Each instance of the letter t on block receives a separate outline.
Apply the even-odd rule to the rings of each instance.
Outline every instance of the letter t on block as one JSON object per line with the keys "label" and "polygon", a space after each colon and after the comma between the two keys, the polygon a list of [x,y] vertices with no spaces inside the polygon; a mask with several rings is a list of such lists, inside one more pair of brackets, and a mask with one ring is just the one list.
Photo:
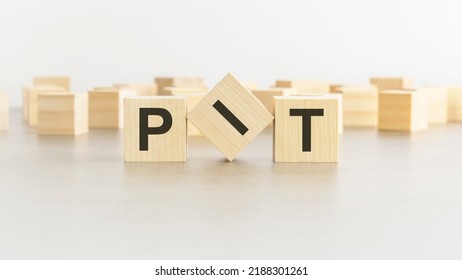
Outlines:
{"label": "letter t on block", "polygon": [[325,95],[320,96],[306,96],[274,97],[274,101],[275,107],[274,112],[275,116],[274,131],[274,162],[338,162],[338,101],[336,97]]}
{"label": "letter t on block", "polygon": [[186,109],[186,99],[183,97],[133,97],[124,99],[125,145],[125,162],[182,162],[186,161],[187,149]]}

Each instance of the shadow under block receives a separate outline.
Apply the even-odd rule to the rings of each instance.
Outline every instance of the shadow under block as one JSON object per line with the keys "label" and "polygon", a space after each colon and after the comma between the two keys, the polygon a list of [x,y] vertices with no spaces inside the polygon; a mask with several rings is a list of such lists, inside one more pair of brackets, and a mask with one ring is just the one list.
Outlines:
{"label": "shadow under block", "polygon": [[444,124],[448,122],[448,92],[447,88],[443,87],[422,87],[416,92],[424,92],[428,97],[428,101],[429,105],[428,110],[429,110],[428,117],[428,124]]}
{"label": "shadow under block", "polygon": [[188,114],[188,118],[201,132],[206,137],[220,150],[229,161],[232,161],[244,147],[248,144],[273,120],[273,116],[257,98],[240,82],[230,73],[224,77],[196,107]]}
{"label": "shadow under block", "polygon": [[23,87],[23,114],[27,117],[27,121],[29,125],[34,126],[37,124],[38,112],[38,96],[42,94],[53,93],[64,93],[66,92],[64,88],[56,86],[33,86],[29,87]]}
{"label": "shadow under block", "polygon": [[347,86],[340,89],[343,95],[343,125],[347,126],[366,127],[376,127],[378,122],[378,91],[376,86]]}
{"label": "shadow under block", "polygon": [[293,88],[297,89],[300,94],[313,93],[329,93],[330,91],[330,83],[325,81],[311,80],[277,80],[275,84],[275,87],[280,88],[280,87],[285,88]]}
{"label": "shadow under block", "polygon": [[[187,113],[189,113],[193,108],[199,104],[206,95],[206,93],[176,93],[172,95],[175,96],[182,97],[186,98],[187,108]],[[190,136],[202,136],[202,134],[188,119],[187,124],[187,135]]]}
{"label": "shadow under block", "polygon": [[0,92],[0,131],[3,130],[8,130],[9,126],[9,108],[8,95],[5,93]]}
{"label": "shadow under block", "polygon": [[187,153],[186,102],[185,97],[137,97],[125,98],[124,103],[125,127],[124,134],[125,162],[182,162],[186,161]]}
{"label": "shadow under block", "polygon": [[206,87],[202,77],[155,77],[154,80],[158,87],[158,91],[159,95],[166,95],[167,93],[165,90],[166,87]]}
{"label": "shadow under block", "polygon": [[449,87],[448,90],[448,120],[452,122],[462,122],[462,87]]}
{"label": "shadow under block", "polygon": [[156,96],[158,95],[158,91],[157,84],[114,84],[113,86],[114,88],[123,89],[128,89],[135,90],[137,94],[137,96]]}
{"label": "shadow under block", "polygon": [[71,91],[70,90],[70,78],[65,76],[43,76],[39,77],[34,77],[33,80],[33,85],[55,86],[63,88],[67,92]]}
{"label": "shadow under block", "polygon": [[273,144],[274,162],[338,162],[338,142],[339,138],[338,129],[338,98],[326,95],[324,96],[305,96],[275,97],[274,141]]}
{"label": "shadow under block", "polygon": [[391,90],[387,91],[379,92],[379,121],[378,126],[379,130],[402,131],[414,131],[423,130],[428,128],[428,97],[426,93],[406,90]]}
{"label": "shadow under block", "polygon": [[77,94],[67,93],[50,93],[46,94],[42,94],[38,96],[38,115],[37,132],[41,135],[75,135],[88,133],[88,94],[86,93]]}
{"label": "shadow under block", "polygon": [[89,128],[124,128],[123,111],[123,99],[127,97],[133,97],[137,95],[136,90],[131,89],[100,88],[102,89],[96,89],[89,92]]}
{"label": "shadow under block", "polygon": [[404,77],[371,77],[370,80],[370,84],[377,86],[377,87],[379,91],[390,90],[408,89],[412,89],[414,86],[413,82],[410,78]]}

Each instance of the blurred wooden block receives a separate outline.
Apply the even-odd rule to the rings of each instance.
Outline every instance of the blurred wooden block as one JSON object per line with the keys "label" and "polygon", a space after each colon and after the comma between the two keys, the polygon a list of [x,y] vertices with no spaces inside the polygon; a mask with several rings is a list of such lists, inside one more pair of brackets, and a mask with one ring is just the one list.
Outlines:
{"label": "blurred wooden block", "polygon": [[294,95],[299,93],[296,89],[288,88],[271,88],[269,89],[255,90],[251,91],[254,96],[265,106],[270,113],[274,113],[274,97],[277,96],[289,96]]}
{"label": "blurred wooden block", "polygon": [[448,120],[452,122],[462,122],[462,87],[449,87],[448,90]]}
{"label": "blurred wooden block", "polygon": [[[173,96],[176,96],[186,98],[187,108],[187,113],[191,112],[193,108],[199,104],[206,95],[206,93],[174,93]],[[190,136],[202,136],[202,134],[188,119],[187,124],[187,135]]]}
{"label": "blurred wooden block", "polygon": [[117,84],[117,83],[113,85],[114,88],[123,89],[128,89],[135,90],[137,94],[137,96],[156,96],[158,95],[158,91],[157,84]]}
{"label": "blurred wooden block", "polygon": [[158,91],[159,95],[166,95],[167,93],[165,90],[166,87],[206,87],[205,82],[204,84],[203,78],[199,77],[156,77],[154,80],[158,87]]}
{"label": "blurred wooden block", "polygon": [[298,90],[299,94],[314,93],[329,93],[330,91],[330,83],[326,82],[327,81],[311,80],[277,80],[275,86],[275,87],[290,88],[295,88]]}
{"label": "blurred wooden block", "polygon": [[232,161],[243,148],[249,143],[273,120],[273,116],[268,111],[248,89],[231,74],[227,74],[188,115],[188,118],[201,132],[206,137],[222,152],[229,161]]}
{"label": "blurred wooden block", "polygon": [[325,95],[323,96],[306,96],[274,97],[275,101],[274,140],[274,162],[338,162],[338,141],[339,137],[338,128],[338,100],[335,96]]}
{"label": "blurred wooden block", "polygon": [[379,130],[402,131],[414,131],[428,129],[428,97],[426,93],[407,90],[390,90],[388,91],[379,92],[379,121],[378,126]]}
{"label": "blurred wooden block", "polygon": [[33,85],[38,86],[54,86],[63,88],[66,92],[70,92],[70,78],[65,76],[42,76],[40,77],[34,77],[33,80]]}
{"label": "blurred wooden block", "polygon": [[123,99],[127,97],[133,97],[137,95],[136,91],[132,89],[101,88],[100,88],[89,91],[89,128],[123,128],[124,123],[123,116]]}
{"label": "blurred wooden block", "polygon": [[414,88],[413,82],[411,79],[404,77],[371,77],[370,80],[370,84],[377,86],[379,92],[386,90],[412,89]]}
{"label": "blurred wooden block", "polygon": [[342,93],[341,89],[343,89],[341,88],[347,85],[337,84],[332,84],[331,83],[329,92],[332,93]]}
{"label": "blurred wooden block", "polygon": [[242,83],[247,87],[247,89],[250,91],[258,90],[259,86],[258,88],[258,83],[251,81],[247,81]]}
{"label": "blurred wooden block", "polygon": [[8,130],[9,126],[9,106],[8,95],[5,93],[0,92],[0,131],[4,130]]}
{"label": "blurred wooden block", "polygon": [[55,86],[32,86],[28,87],[23,87],[23,98],[27,98],[22,102],[26,102],[22,105],[27,108],[23,108],[23,114],[28,117],[27,121],[29,125],[33,126],[37,126],[38,110],[38,97],[40,94],[53,93],[57,93],[59,92],[64,93],[66,92],[64,88]]}
{"label": "blurred wooden block", "polygon": [[28,124],[29,116],[29,88],[27,87],[23,87],[22,92],[22,108],[23,118]]}
{"label": "blurred wooden block", "polygon": [[126,98],[124,102],[125,126],[124,134],[125,158],[125,162],[182,162],[186,161],[187,154],[186,109],[186,99],[183,97],[159,97],[136,97]]}
{"label": "blurred wooden block", "polygon": [[185,94],[206,94],[208,93],[208,89],[206,86],[203,86],[199,87],[165,87],[164,90],[164,95],[168,95]]}
{"label": "blurred wooden block", "polygon": [[378,122],[378,91],[376,86],[347,86],[340,89],[343,96],[343,123],[345,126],[368,127],[376,127]]}
{"label": "blurred wooden block", "polygon": [[77,94],[69,93],[47,93],[38,95],[38,113],[37,132],[41,135],[75,135],[88,133],[88,94],[86,93]]}
{"label": "blurred wooden block", "polygon": [[448,89],[444,87],[422,87],[416,92],[425,92],[428,97],[429,107],[428,120],[429,124],[444,124],[448,122]]}

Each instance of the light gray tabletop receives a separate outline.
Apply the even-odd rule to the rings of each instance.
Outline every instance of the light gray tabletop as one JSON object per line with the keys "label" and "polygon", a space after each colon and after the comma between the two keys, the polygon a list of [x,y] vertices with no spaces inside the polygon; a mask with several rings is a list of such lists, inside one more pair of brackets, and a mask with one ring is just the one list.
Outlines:
{"label": "light gray tabletop", "polygon": [[462,124],[432,126],[429,130],[411,134],[378,132],[373,129],[346,129],[341,141],[341,161],[337,164],[275,164],[272,160],[272,132],[268,128],[230,164],[204,137],[189,138],[189,155],[187,163],[150,163],[124,164],[123,159],[123,132],[115,130],[91,130],[88,135],[73,137],[39,136],[22,122],[19,110],[13,110],[10,131],[0,133],[0,259],[9,259],[275,259],[421,259],[462,258]]}

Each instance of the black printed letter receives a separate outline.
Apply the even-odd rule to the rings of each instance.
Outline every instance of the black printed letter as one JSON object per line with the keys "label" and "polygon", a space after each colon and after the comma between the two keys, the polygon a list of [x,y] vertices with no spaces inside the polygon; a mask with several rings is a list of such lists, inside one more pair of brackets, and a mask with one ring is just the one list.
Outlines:
{"label": "black printed letter", "polygon": [[[140,127],[139,128],[140,132],[139,139],[139,151],[148,151],[148,135],[163,134],[169,131],[172,126],[172,116],[169,111],[163,108],[140,108],[139,115],[140,118],[139,123]],[[149,115],[157,115],[161,117],[163,121],[162,125],[157,127],[149,127]]]}
{"label": "black printed letter", "polygon": [[323,109],[290,109],[290,116],[302,116],[302,151],[305,152],[311,152],[311,117],[314,116],[323,116]]}

